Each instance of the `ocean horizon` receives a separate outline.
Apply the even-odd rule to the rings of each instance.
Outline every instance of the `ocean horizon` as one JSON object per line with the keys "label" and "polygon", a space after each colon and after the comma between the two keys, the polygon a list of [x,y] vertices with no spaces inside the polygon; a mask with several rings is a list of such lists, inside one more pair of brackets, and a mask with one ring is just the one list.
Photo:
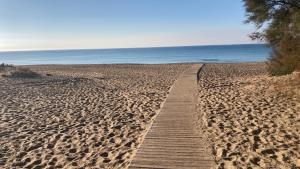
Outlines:
{"label": "ocean horizon", "polygon": [[271,51],[265,44],[239,44],[235,45],[216,45],[194,46],[157,47],[135,48],[125,48],[103,49],[77,49],[55,50],[24,51],[0,51],[0,63],[19,65],[33,65],[56,64],[159,64],[197,62],[212,63],[210,62],[219,63],[228,63],[253,62],[266,61]]}

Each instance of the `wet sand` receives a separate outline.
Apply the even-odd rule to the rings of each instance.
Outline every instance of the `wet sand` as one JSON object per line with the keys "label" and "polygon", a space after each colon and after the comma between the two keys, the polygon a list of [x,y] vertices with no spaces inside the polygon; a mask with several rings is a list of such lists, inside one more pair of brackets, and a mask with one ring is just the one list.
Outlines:
{"label": "wet sand", "polygon": [[95,65],[29,66],[32,70],[44,74],[52,75],[29,79],[11,78],[0,78],[0,85],[0,168],[102,168],[123,168],[127,167],[132,157],[132,153],[139,145],[145,130],[157,113],[168,93],[169,89],[182,71],[190,66],[186,64],[171,64],[167,65]]}
{"label": "wet sand", "polygon": [[299,96],[300,84],[291,87],[290,81],[300,77],[300,74],[295,74],[279,77],[268,77],[264,63],[242,63],[240,64],[207,64],[200,73],[198,106],[199,120],[199,124],[210,143],[216,162],[220,168],[293,168],[300,167],[300,139],[300,101],[296,98]]}

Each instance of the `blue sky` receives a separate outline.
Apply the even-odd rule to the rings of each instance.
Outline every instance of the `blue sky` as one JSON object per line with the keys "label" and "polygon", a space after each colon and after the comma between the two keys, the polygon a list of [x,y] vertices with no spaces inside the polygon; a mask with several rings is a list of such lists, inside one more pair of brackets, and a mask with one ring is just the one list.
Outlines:
{"label": "blue sky", "polygon": [[0,0],[0,50],[31,50],[54,49],[95,48],[141,47],[154,46],[202,45],[220,44],[254,43],[246,36],[255,29],[253,25],[244,24],[245,15],[242,0]]}

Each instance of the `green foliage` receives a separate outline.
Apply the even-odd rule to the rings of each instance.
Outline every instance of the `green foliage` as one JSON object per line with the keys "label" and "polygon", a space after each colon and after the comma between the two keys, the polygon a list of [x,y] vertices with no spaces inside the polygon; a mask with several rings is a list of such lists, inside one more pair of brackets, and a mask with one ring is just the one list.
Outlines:
{"label": "green foliage", "polygon": [[273,48],[273,53],[269,60],[270,60],[269,69],[271,74],[276,75],[280,75],[287,74],[292,72],[296,69],[300,69],[299,61],[300,55],[300,0],[244,0],[244,2],[247,14],[247,23],[253,23],[257,26],[257,30],[263,28],[263,29],[250,35],[251,39],[264,40]]}

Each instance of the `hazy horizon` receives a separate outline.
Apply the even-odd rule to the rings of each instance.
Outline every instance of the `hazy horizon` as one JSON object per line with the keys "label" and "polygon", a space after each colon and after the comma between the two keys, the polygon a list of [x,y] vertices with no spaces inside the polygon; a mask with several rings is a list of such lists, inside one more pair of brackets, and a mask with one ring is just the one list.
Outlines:
{"label": "hazy horizon", "polygon": [[243,5],[240,0],[235,0],[228,2],[213,0],[208,2],[204,1],[191,0],[183,2],[178,0],[168,0],[156,2],[147,0],[143,1],[134,0],[120,1],[113,0],[108,2],[93,0],[89,1],[75,0],[71,2],[64,0],[40,1],[29,0],[20,6],[20,1],[14,0],[0,0],[0,45],[0,51],[55,50],[92,49],[128,48],[159,47],[188,46],[246,44],[256,44],[247,35],[254,30],[254,25],[244,24],[245,16]]}

